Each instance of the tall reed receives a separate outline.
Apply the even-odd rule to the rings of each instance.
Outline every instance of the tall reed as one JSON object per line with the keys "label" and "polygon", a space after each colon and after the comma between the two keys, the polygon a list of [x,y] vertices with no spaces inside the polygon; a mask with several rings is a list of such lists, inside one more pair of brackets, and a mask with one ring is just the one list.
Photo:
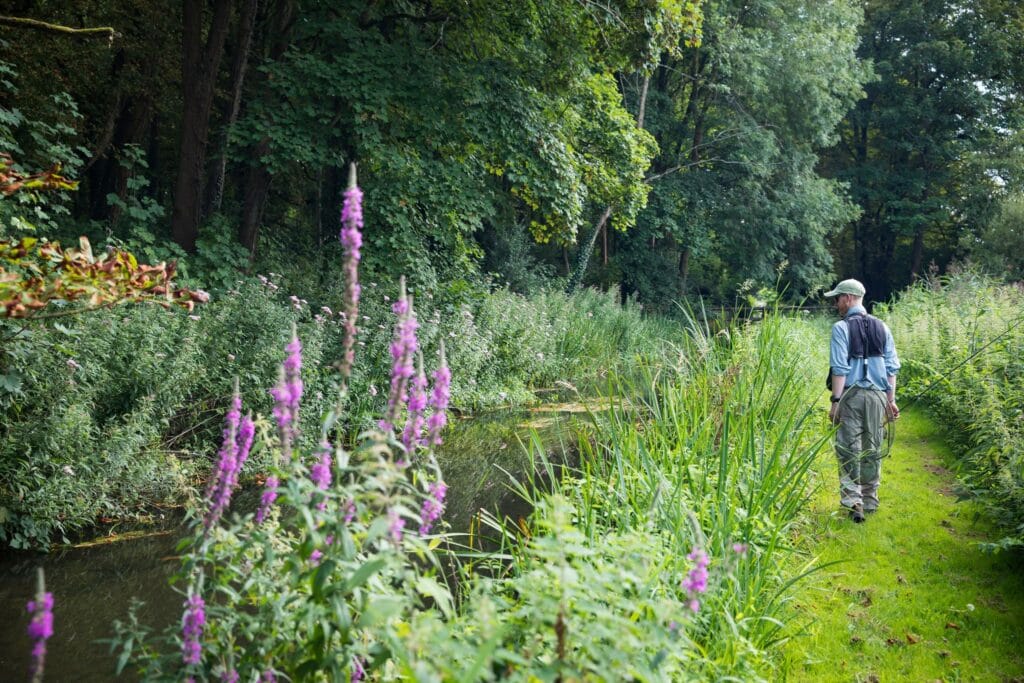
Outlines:
{"label": "tall reed", "polygon": [[[711,557],[712,583],[689,633],[700,655],[694,659],[694,671],[710,678],[737,676],[745,680],[769,677],[773,664],[768,650],[782,638],[788,587],[800,577],[785,577],[782,566],[790,532],[814,486],[808,470],[829,439],[814,411],[821,389],[818,384],[825,342],[819,329],[802,321],[769,315],[762,323],[713,335],[691,321],[690,334],[678,349],[676,366],[642,364],[635,376],[614,378],[609,410],[593,414],[593,428],[579,439],[581,455],[578,467],[559,476],[553,469],[519,489],[524,497],[539,503],[552,480],[557,494],[565,497],[579,516],[577,523],[588,543],[599,546],[608,539],[639,532],[649,535],[652,549],[667,541],[666,566],[684,567],[692,546],[702,547]],[[544,469],[544,456],[535,442],[534,453]]]}

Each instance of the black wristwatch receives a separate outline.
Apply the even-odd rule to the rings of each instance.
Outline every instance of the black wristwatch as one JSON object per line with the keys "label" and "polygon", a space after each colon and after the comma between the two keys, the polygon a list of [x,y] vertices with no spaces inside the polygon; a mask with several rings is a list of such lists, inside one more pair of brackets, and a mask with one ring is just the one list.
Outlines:
{"label": "black wristwatch", "polygon": [[830,399],[831,403],[837,403],[841,401],[841,397],[830,396]]}

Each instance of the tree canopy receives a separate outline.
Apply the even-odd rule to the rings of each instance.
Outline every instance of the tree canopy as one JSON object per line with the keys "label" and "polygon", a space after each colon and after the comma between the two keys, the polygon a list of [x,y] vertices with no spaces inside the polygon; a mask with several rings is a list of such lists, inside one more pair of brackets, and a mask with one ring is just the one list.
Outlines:
{"label": "tree canopy", "polygon": [[229,270],[309,264],[308,285],[330,279],[345,165],[356,162],[367,194],[367,269],[389,278],[405,272],[422,287],[495,276],[516,287],[555,286],[573,273],[572,282],[615,288],[666,310],[679,298],[698,295],[727,302],[740,292],[780,286],[793,299],[813,293],[837,276],[859,276],[882,299],[928,266],[966,257],[989,264],[997,222],[1009,215],[1020,186],[1021,9],[1013,2],[798,0],[699,3],[680,0],[530,1],[517,3],[282,0],[199,0],[139,7],[123,0],[87,0],[81,3],[21,2],[0,25],[0,141],[26,174],[60,163],[63,176],[81,182],[80,192],[25,195],[0,205],[0,232],[127,246],[153,261],[177,258],[192,278],[224,281]]}

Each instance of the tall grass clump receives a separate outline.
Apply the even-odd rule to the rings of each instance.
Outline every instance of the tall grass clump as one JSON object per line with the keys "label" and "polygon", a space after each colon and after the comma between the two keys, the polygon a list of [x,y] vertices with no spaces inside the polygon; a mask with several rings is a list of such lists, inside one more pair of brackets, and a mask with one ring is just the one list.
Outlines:
{"label": "tall grass clump", "polygon": [[[812,489],[808,470],[828,438],[812,411],[821,392],[818,371],[807,350],[824,346],[817,329],[806,322],[769,315],[763,323],[712,335],[694,325],[688,340],[679,348],[676,366],[648,366],[646,373],[619,382],[611,410],[595,415],[593,430],[582,439],[579,470],[556,478],[556,489],[577,516],[581,541],[595,548],[643,537],[650,553],[675,572],[695,542],[710,559],[711,577],[707,594],[688,616],[689,636],[701,655],[691,662],[690,673],[704,680],[770,680],[772,676],[772,646],[782,638],[788,587],[794,579],[785,577],[782,558],[788,550],[787,537]],[[528,498],[542,496],[543,486],[522,486],[521,493]]]}
{"label": "tall grass clump", "polygon": [[998,542],[986,544],[988,550],[1024,546],[1024,394],[1020,389],[1024,376],[1024,320],[1021,309],[1022,291],[1020,285],[1006,285],[969,271],[924,281],[908,289],[886,314],[905,360],[900,379],[904,401],[919,395],[919,400],[931,407],[950,428],[950,436],[959,443],[956,466],[960,496],[981,502],[1007,534]]}

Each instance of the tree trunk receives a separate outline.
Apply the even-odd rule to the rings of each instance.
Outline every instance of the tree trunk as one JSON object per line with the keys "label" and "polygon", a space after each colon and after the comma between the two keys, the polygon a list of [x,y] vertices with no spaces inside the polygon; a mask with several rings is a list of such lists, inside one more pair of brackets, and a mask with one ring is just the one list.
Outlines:
{"label": "tree trunk", "polygon": [[[270,139],[265,137],[250,152],[249,156],[251,160],[245,174],[242,215],[238,234],[240,243],[250,252],[250,260],[255,258],[260,222],[262,218],[264,206],[271,183],[271,177],[261,159],[270,150]],[[268,56],[271,61],[280,58],[288,47],[290,30],[294,19],[296,8],[294,0],[286,0],[271,6],[270,11],[278,13],[270,34],[273,38],[270,47]]]}
{"label": "tree trunk", "polygon": [[246,175],[241,221],[239,227],[239,243],[249,251],[251,261],[255,257],[259,226],[261,222],[265,200],[270,187],[271,176],[258,160],[261,151],[265,153],[267,141],[263,141],[256,150],[257,162],[249,166]]}
{"label": "tree trunk", "polygon": [[199,0],[183,0],[183,57],[182,66],[183,108],[179,162],[172,217],[172,238],[187,252],[194,252],[199,228],[203,183],[203,173],[214,88],[227,33],[230,4],[229,0],[214,0],[214,15],[204,44],[202,37],[203,2]]}
{"label": "tree trunk", "polygon": [[586,242],[581,245],[566,290],[567,294],[573,294],[579,287],[581,283],[598,236],[604,226],[610,217],[613,208],[609,206],[605,210],[595,226]]}
{"label": "tree trunk", "polygon": [[[129,169],[113,155],[99,152],[88,171],[90,193],[90,217],[96,220],[110,220],[112,226],[118,222],[120,211],[117,207],[110,206],[107,197],[112,194],[123,201],[126,196]],[[127,145],[143,143],[148,132],[154,113],[152,102],[131,97],[119,99],[119,108],[109,142],[104,144],[108,149],[123,150]]]}
{"label": "tree trunk", "polygon": [[221,136],[219,153],[208,184],[206,214],[210,214],[220,210],[222,204],[227,160],[227,154],[230,132],[238,117],[240,109],[243,86],[248,64],[257,11],[257,0],[243,0],[244,3],[239,21],[231,77],[231,95],[225,108],[224,117],[224,124]]}
{"label": "tree trunk", "polygon": [[924,233],[924,229],[922,228],[915,232],[912,250],[911,265],[911,280],[915,281],[920,278],[922,270]]}
{"label": "tree trunk", "polygon": [[[580,248],[573,271],[569,279],[566,290],[568,294],[574,293],[581,283],[591,255],[598,236],[605,226],[612,213],[613,207],[608,206],[595,226],[587,242]],[[637,127],[643,129],[646,102],[650,81],[650,74],[645,74],[641,92],[641,99],[638,105]]]}
{"label": "tree trunk", "polygon": [[680,299],[685,298],[687,291],[687,283],[690,252],[690,247],[684,247],[680,253],[679,264],[680,292]]}

